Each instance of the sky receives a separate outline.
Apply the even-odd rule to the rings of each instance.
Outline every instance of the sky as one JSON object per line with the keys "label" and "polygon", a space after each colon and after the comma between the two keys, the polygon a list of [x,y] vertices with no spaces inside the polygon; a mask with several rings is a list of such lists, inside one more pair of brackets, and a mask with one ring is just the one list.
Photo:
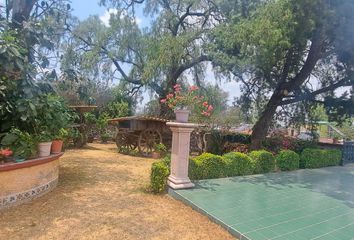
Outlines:
{"label": "sky", "polygon": [[[85,19],[91,15],[96,15],[100,16],[101,21],[107,25],[109,20],[110,13],[114,13],[114,9],[107,9],[98,5],[99,1],[91,0],[73,0],[71,5],[73,10],[73,15],[78,17],[81,21]],[[206,73],[206,81],[213,84],[217,83],[224,91],[228,92],[229,96],[228,103],[231,105],[233,101],[234,97],[238,97],[240,94],[240,88],[239,83],[233,82],[220,81],[216,81],[213,73],[209,66]],[[136,21],[140,28],[147,27],[150,25],[151,19],[144,16],[141,9],[136,9]],[[146,104],[149,100],[149,95],[146,93],[142,95],[144,99],[140,105],[141,106]]]}

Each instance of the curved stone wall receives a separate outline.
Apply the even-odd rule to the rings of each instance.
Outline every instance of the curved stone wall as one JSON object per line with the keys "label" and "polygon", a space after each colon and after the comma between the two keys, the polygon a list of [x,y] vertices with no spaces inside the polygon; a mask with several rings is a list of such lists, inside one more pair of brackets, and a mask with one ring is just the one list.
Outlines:
{"label": "curved stone wall", "polygon": [[58,154],[55,154],[48,157],[40,158],[18,163],[12,163],[0,165],[0,209],[2,209],[29,201],[50,191],[55,188],[58,182],[59,170],[59,159],[62,153]]}

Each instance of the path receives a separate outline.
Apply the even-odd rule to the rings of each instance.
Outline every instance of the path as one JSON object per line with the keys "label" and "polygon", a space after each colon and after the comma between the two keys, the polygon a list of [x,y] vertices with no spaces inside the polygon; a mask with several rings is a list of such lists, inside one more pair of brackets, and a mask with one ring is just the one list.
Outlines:
{"label": "path", "polygon": [[33,239],[37,240],[60,239],[98,239],[102,240],[109,239],[162,239],[203,239],[224,240],[233,239],[226,231],[190,208],[166,195],[154,195],[145,193],[144,188],[148,186],[150,167],[153,160],[126,156],[118,154],[113,144],[91,144],[88,148],[80,150],[70,150],[66,152],[60,163],[60,178],[58,187],[52,192],[29,203],[0,212],[0,239]]}

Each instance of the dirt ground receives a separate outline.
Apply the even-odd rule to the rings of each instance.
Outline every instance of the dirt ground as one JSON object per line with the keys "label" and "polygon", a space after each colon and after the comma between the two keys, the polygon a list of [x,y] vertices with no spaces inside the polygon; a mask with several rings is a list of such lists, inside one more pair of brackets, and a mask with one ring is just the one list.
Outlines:
{"label": "dirt ground", "polygon": [[61,239],[65,240],[74,239],[161,239],[204,239],[223,240],[234,239],[228,232],[182,203],[175,200],[166,195],[155,195],[144,192],[149,181],[150,166],[154,160],[121,155],[117,153],[114,144],[91,144],[83,150],[68,150],[61,159],[60,166],[60,177],[58,187],[50,193],[25,204],[11,208],[0,213],[0,239],[34,239],[38,240],[49,239]]}

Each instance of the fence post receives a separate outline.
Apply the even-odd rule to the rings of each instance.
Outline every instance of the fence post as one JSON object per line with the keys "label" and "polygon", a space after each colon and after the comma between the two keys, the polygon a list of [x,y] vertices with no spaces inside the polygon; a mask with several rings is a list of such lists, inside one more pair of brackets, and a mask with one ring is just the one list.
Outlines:
{"label": "fence post", "polygon": [[189,159],[190,147],[190,140],[191,132],[199,125],[191,123],[187,123],[169,122],[168,121],[167,126],[169,126],[172,131],[172,143],[171,164],[170,175],[168,178],[168,186],[174,189],[180,189],[191,188],[195,186],[190,180],[188,176]]}

